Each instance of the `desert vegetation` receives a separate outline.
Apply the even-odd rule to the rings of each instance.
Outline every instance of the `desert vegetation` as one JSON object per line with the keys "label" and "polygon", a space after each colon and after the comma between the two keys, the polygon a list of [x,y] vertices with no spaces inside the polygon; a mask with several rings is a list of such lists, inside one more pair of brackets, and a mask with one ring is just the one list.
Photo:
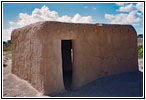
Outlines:
{"label": "desert vegetation", "polygon": [[144,35],[140,34],[137,36],[138,46],[138,57],[141,58],[143,57],[143,36]]}
{"label": "desert vegetation", "polygon": [[139,44],[141,45],[138,45],[138,54],[139,58],[142,58],[143,56],[143,44]]}
{"label": "desert vegetation", "polygon": [[141,34],[139,34],[137,38],[138,44],[138,56],[139,60],[138,58],[139,65],[139,69],[142,70],[143,70],[143,35]]}
{"label": "desert vegetation", "polygon": [[10,58],[11,60],[11,40],[8,40],[6,43],[4,40],[3,45],[3,66],[4,68],[7,67],[7,62]]}
{"label": "desert vegetation", "polygon": [[4,41],[3,42],[3,51],[11,51],[11,40],[6,41],[8,42]]}

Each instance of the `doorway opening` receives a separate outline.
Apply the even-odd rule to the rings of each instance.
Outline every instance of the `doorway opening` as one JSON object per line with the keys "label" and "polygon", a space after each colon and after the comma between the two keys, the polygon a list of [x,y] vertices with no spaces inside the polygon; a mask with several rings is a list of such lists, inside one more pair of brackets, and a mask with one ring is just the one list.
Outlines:
{"label": "doorway opening", "polygon": [[61,43],[62,58],[62,63],[63,75],[64,85],[66,90],[70,90],[71,89],[72,77],[72,56],[73,58],[72,51],[72,40],[62,40]]}

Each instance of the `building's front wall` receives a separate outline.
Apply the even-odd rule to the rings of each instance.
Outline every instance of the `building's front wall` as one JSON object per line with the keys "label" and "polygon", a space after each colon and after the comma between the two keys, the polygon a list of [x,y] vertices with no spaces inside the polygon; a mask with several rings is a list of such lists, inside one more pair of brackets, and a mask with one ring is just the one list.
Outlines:
{"label": "building's front wall", "polygon": [[40,66],[40,70],[43,72],[41,74],[44,79],[43,78],[44,84],[44,94],[53,93],[59,91],[57,92],[64,90],[63,76],[62,65],[61,48],[61,41],[57,39],[50,39],[46,36],[45,38],[45,35],[42,41],[45,40],[42,44],[42,50],[41,55],[42,53],[42,58]]}
{"label": "building's front wall", "polygon": [[25,27],[21,29],[14,30],[12,33],[12,72],[17,75],[21,78],[26,80],[32,84],[32,86],[44,94],[58,92],[64,90],[63,75],[62,67],[61,44],[61,40],[72,40],[73,58],[73,65],[72,69],[73,73],[72,83],[72,87],[75,88],[82,86],[100,77],[104,76],[123,72],[136,70],[138,69],[137,52],[137,40],[136,33],[132,27],[128,25],[127,26],[123,25],[105,25],[101,26],[90,24],[71,24],[63,23],[45,22],[41,22],[43,23],[38,23]]}
{"label": "building's front wall", "polygon": [[131,71],[138,70],[137,50],[137,38],[136,33],[132,28],[131,26],[114,26],[106,25],[104,26],[99,28],[95,31],[88,32],[88,34],[82,34],[81,38],[75,39],[73,41],[74,62],[73,63],[73,82],[72,87],[76,88],[84,85],[98,78],[103,77],[109,75],[125,72]]}

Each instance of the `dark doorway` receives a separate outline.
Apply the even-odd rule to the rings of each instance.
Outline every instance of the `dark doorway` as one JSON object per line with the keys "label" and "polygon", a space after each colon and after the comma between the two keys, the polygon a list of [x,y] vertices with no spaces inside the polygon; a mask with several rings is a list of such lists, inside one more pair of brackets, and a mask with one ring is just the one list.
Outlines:
{"label": "dark doorway", "polygon": [[72,49],[72,40],[62,40],[61,42],[62,56],[62,61],[63,75],[65,89],[69,90],[71,86],[72,78],[72,55],[71,57]]}

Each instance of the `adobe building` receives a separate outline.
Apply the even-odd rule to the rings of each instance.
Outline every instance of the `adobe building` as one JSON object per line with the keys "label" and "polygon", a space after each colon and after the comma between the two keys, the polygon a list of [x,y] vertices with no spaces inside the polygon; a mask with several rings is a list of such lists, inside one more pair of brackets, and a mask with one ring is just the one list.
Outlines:
{"label": "adobe building", "polygon": [[42,21],[44,22],[39,22],[17,29],[13,30],[11,35],[12,47],[12,73],[16,74],[19,77],[23,79],[28,81],[31,85],[39,91],[45,94],[55,93],[67,89],[72,89],[80,87],[85,85],[90,82],[102,77],[114,74],[138,70],[138,66],[137,43],[137,35],[135,29],[130,25],[123,25],[101,24],[103,25],[97,24],[89,24],[69,23],[65,23],[49,21]]}

